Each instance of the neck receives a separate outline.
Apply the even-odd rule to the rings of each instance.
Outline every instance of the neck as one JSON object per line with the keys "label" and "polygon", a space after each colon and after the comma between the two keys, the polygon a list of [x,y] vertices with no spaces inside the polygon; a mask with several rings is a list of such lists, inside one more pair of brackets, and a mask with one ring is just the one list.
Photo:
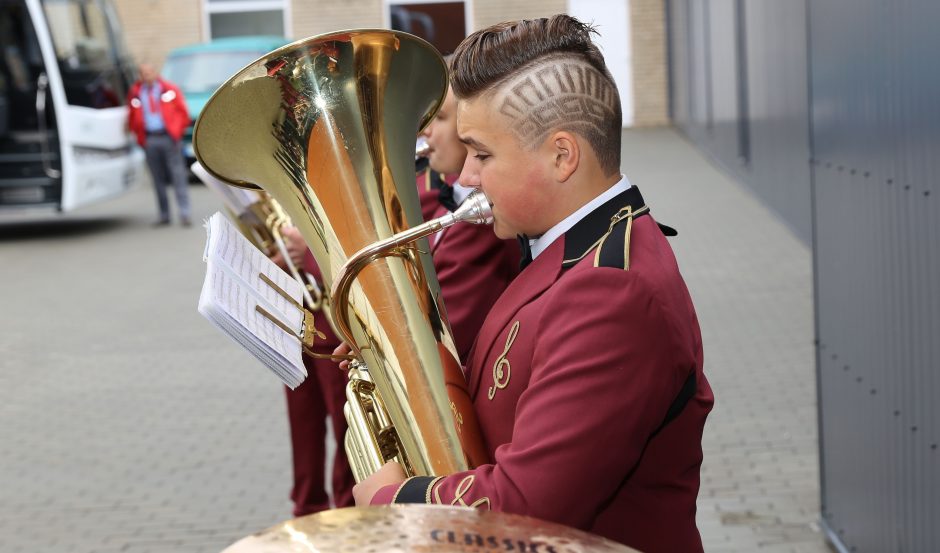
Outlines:
{"label": "neck", "polygon": [[558,196],[559,200],[556,204],[556,208],[549,219],[546,229],[554,226],[607,190],[621,179],[620,173],[616,172],[608,176],[603,174],[599,167],[594,166],[589,170],[572,175],[566,182],[557,184],[561,192]]}

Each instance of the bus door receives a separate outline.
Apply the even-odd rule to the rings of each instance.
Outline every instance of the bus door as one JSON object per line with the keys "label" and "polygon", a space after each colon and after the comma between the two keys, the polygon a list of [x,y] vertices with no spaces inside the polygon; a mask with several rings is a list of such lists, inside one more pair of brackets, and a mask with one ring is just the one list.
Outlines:
{"label": "bus door", "polygon": [[[127,128],[127,111],[125,100],[133,70],[130,56],[126,53],[119,23],[110,0],[27,0],[41,9],[45,21],[50,47],[43,50],[50,81],[50,88],[58,101],[58,117],[63,167],[61,209],[66,210],[119,194],[141,178],[144,170],[144,154],[133,142]],[[40,43],[43,43],[43,31],[37,27]]]}
{"label": "bus door", "polygon": [[59,206],[62,187],[62,164],[56,115],[49,88],[49,78],[45,68],[41,47],[25,0],[0,0],[0,207],[25,206]]}
{"label": "bus door", "polygon": [[134,146],[127,128],[127,111],[125,100],[132,72],[132,64],[124,46],[119,23],[110,0],[25,0],[34,24],[35,34],[41,48],[48,85],[45,95],[45,104],[54,106],[61,166],[61,191],[58,208],[64,211],[116,195],[124,191],[143,176],[144,153]]}

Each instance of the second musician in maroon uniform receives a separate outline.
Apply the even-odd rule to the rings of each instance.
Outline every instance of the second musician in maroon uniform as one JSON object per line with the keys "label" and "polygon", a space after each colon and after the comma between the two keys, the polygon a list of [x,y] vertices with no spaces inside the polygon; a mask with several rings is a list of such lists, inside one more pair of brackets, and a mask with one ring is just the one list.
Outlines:
{"label": "second musician in maroon uniform", "polygon": [[[317,359],[304,355],[308,378],[294,390],[285,387],[292,448],[293,484],[290,495],[294,505],[293,516],[299,517],[331,508],[331,499],[327,491],[325,476],[330,478],[333,507],[347,507],[353,505],[352,490],[354,479],[344,450],[343,441],[347,426],[343,410],[345,402],[346,376],[331,359]],[[284,239],[295,265],[301,268],[323,286],[320,271],[297,228],[291,227],[284,230]],[[315,340],[313,349],[316,353],[330,354],[340,342],[320,313],[316,313],[318,330],[324,334],[324,338]],[[330,476],[325,474],[328,460],[326,454],[327,418],[331,423],[337,447],[332,459],[332,470]],[[271,260],[283,266],[281,255],[276,253]]]}

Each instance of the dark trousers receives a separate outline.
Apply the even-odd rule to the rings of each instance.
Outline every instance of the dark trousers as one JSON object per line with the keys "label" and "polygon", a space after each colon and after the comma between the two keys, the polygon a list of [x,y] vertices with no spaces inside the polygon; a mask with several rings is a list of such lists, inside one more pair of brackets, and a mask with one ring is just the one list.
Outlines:
{"label": "dark trousers", "polygon": [[152,176],[157,197],[160,221],[166,221],[170,220],[170,213],[167,186],[171,183],[175,191],[180,218],[189,220],[190,216],[190,208],[188,192],[187,171],[182,153],[181,144],[166,134],[162,134],[148,134],[145,144],[146,159]]}
{"label": "dark trousers", "polygon": [[330,508],[330,501],[325,484],[326,454],[326,416],[330,417],[337,445],[331,478],[334,505],[339,508],[353,505],[352,489],[354,481],[345,451],[343,441],[347,426],[343,411],[347,378],[334,362],[327,360],[315,360],[304,356],[309,378],[294,391],[287,389],[287,403],[292,443],[294,480],[291,497],[295,505],[294,516],[302,516]]}

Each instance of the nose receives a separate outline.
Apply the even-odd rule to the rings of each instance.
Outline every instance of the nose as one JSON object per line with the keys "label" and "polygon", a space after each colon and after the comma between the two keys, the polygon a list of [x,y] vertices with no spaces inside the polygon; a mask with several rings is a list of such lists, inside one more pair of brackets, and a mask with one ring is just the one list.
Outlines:
{"label": "nose", "polygon": [[433,128],[435,124],[436,119],[432,119],[432,121],[418,134],[421,135],[419,136],[430,137]]}
{"label": "nose", "polygon": [[472,166],[473,161],[471,156],[468,156],[465,160],[462,169],[458,178],[458,182],[463,186],[470,188],[481,188],[480,178],[478,172],[475,171]]}

